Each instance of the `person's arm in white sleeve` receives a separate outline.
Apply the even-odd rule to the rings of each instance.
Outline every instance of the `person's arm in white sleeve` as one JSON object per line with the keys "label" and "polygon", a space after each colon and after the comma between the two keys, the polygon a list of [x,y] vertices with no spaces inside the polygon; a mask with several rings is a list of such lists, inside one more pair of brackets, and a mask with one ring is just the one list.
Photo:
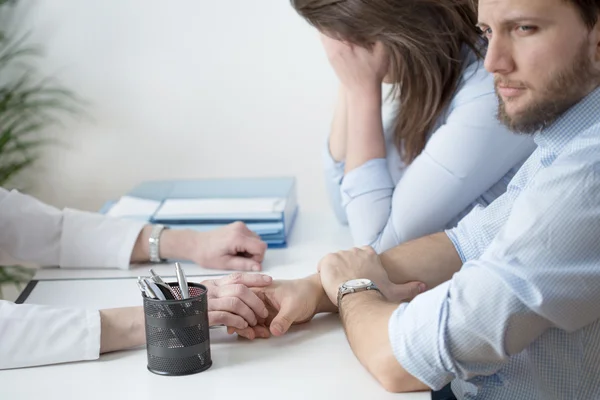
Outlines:
{"label": "person's arm in white sleeve", "polygon": [[100,353],[142,345],[145,341],[143,314],[141,307],[134,307],[97,311],[72,308],[60,308],[28,304],[18,305],[11,302],[0,300],[0,369],[13,368],[97,359]]}
{"label": "person's arm in white sleeve", "polygon": [[30,196],[14,191],[6,191],[0,187],[0,247],[10,256],[19,260],[38,264],[42,266],[79,267],[117,267],[125,269],[129,267],[134,247],[142,229],[147,223],[123,219],[111,218],[102,215],[69,209],[60,210],[45,204]]}
{"label": "person's arm in white sleeve", "polygon": [[[108,217],[103,215],[69,209],[59,210],[43,203],[30,196],[14,191],[8,192],[0,187],[0,250],[18,260],[46,266],[89,268],[117,268],[127,269],[132,263],[147,262],[149,258],[149,239],[152,227],[144,222]],[[209,268],[259,271],[261,267],[267,245],[243,223],[239,222],[208,232],[200,232],[188,229],[170,229],[162,232],[159,250],[161,258],[187,260]]]}
{"label": "person's arm in white sleeve", "polygon": [[457,105],[448,117],[447,121],[431,137],[422,153],[406,168],[400,181],[394,186],[385,159],[373,159],[347,173],[341,185],[342,197],[351,231],[356,245],[370,245],[379,253],[401,243],[442,230],[465,209],[531,154],[535,147],[531,138],[512,134],[497,121],[493,112],[496,106],[496,98],[492,92],[472,99],[466,103]]}
{"label": "person's arm in white sleeve", "polygon": [[[136,347],[145,343],[145,330],[143,309],[141,306],[106,309],[100,311],[71,308],[63,308],[29,304],[17,304],[0,300],[0,370],[97,359],[100,354]],[[264,304],[250,288],[269,286],[273,282],[270,276],[259,274],[246,274],[236,273],[225,277],[200,282],[208,288],[208,317],[209,325],[224,325],[244,330],[269,314]]]}

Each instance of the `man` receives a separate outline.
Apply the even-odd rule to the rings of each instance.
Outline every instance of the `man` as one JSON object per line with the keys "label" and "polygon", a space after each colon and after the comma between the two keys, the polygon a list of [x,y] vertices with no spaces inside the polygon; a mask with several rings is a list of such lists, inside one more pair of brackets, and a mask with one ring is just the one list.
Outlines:
{"label": "man", "polygon": [[[259,270],[267,246],[241,222],[211,232],[203,233],[187,230],[169,230],[159,225],[153,226],[140,222],[110,218],[100,215],[68,209],[61,211],[15,191],[9,192],[0,187],[0,253],[22,261],[65,267],[112,267],[129,268],[131,263],[154,261],[158,262],[165,258],[189,260],[207,267],[226,269]],[[94,311],[75,309],[63,309],[34,305],[18,305],[0,300],[0,369],[82,360],[95,359],[99,354],[143,344],[145,340],[144,318],[142,307],[135,307]],[[228,277],[202,282],[208,289],[209,324],[213,325],[224,324],[242,329],[257,322],[257,316],[264,317],[268,314],[263,302],[247,287],[259,287],[271,284],[271,278],[263,275],[249,275],[235,274]]]}
{"label": "man", "polygon": [[[533,134],[538,147],[512,181],[506,193],[485,209],[477,207],[453,229],[404,244],[379,256],[367,247],[327,256],[319,263],[319,274],[303,280],[278,282],[259,292],[272,311],[267,323],[273,335],[281,335],[293,324],[310,319],[316,313],[338,309],[350,344],[362,364],[390,391],[409,391],[427,388],[439,390],[451,381],[453,394],[460,399],[600,399],[600,202],[600,0],[479,0],[479,26],[489,42],[485,63],[487,69],[495,75],[500,120],[520,134]],[[408,303],[397,304],[412,295],[399,282],[422,280],[430,290]],[[270,333],[261,325],[237,332],[247,337],[266,336]]]}

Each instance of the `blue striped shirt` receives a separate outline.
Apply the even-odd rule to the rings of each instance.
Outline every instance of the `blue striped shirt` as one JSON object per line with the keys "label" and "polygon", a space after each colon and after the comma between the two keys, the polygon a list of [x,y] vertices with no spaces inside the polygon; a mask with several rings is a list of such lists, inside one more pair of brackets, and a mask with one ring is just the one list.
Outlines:
{"label": "blue striped shirt", "polygon": [[389,334],[395,356],[406,370],[436,390],[450,382],[458,399],[569,399],[600,399],[600,89],[596,89],[564,114],[553,124],[534,136],[538,147],[511,181],[506,193],[487,207],[476,207],[454,229],[446,231],[464,263],[460,271],[449,281],[400,306],[390,319]]}

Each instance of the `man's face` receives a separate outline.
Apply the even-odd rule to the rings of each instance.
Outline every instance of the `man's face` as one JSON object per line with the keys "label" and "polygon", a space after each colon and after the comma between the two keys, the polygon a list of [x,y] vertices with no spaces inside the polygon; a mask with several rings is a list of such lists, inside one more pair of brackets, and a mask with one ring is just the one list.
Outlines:
{"label": "man's face", "polygon": [[495,76],[495,87],[499,100],[498,118],[515,132],[533,133],[552,122],[600,84],[600,70],[597,27],[590,30],[582,20],[577,8],[565,0],[479,0],[479,26],[490,41],[484,67]]}

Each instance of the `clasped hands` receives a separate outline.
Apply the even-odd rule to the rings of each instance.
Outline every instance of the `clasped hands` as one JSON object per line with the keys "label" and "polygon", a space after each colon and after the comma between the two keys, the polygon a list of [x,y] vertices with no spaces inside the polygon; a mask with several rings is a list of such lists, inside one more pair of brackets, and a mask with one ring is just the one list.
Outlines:
{"label": "clasped hands", "polygon": [[237,273],[218,280],[202,282],[208,287],[209,307],[209,321],[210,325],[225,324],[229,334],[235,333],[248,339],[267,338],[272,335],[281,336],[287,332],[292,324],[299,324],[310,321],[316,314],[323,312],[337,312],[337,292],[340,285],[349,280],[361,278],[369,279],[375,283],[389,302],[399,303],[411,299],[426,289],[421,282],[411,282],[404,284],[396,284],[390,281],[378,255],[369,246],[326,255],[318,264],[318,273],[303,279],[273,281],[269,276],[258,274],[245,274]]}

